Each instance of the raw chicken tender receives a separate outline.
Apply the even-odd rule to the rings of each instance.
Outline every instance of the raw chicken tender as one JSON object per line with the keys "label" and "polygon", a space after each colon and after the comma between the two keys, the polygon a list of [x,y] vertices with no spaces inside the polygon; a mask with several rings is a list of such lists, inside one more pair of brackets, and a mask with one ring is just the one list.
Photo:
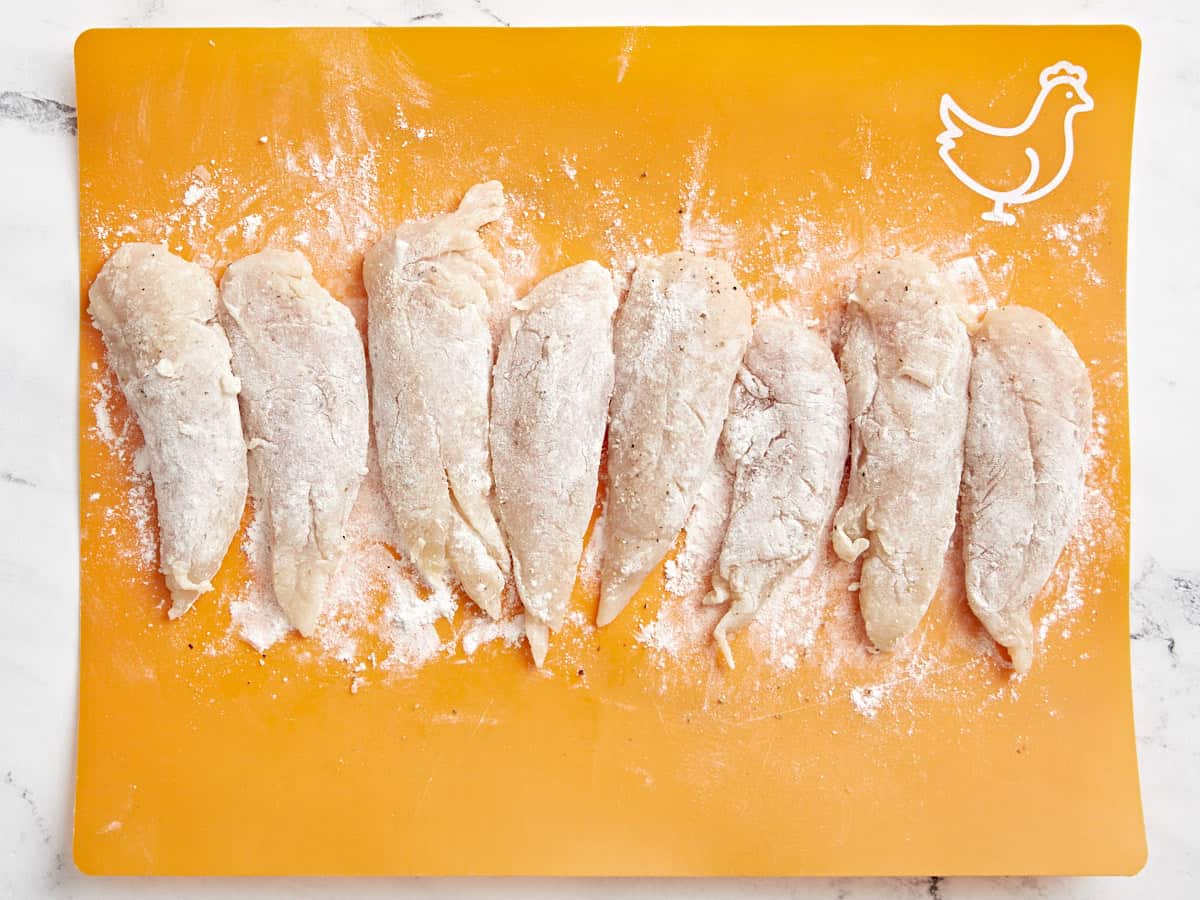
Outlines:
{"label": "raw chicken tender", "polygon": [[230,346],[217,319],[217,289],[208,270],[170,254],[163,245],[126,244],[109,259],[89,291],[89,311],[104,340],[109,364],[144,435],[146,455],[155,490],[160,538],[160,566],[173,600],[169,615],[173,619],[187,611],[199,595],[212,589],[211,578],[217,573],[240,522],[247,490],[247,461],[237,404],[238,382],[230,369]]}
{"label": "raw chicken tender", "polygon": [[727,634],[748,624],[770,595],[794,576],[816,548],[832,517],[845,468],[848,437],[846,389],[828,343],[798,322],[770,313],[759,320],[734,386],[729,417],[725,422],[720,451],[723,463],[733,477],[733,493],[728,524],[707,603],[730,603],[713,635],[729,667],[734,666]]}
{"label": "raw chicken tender", "polygon": [[383,485],[394,514],[402,547],[431,588],[444,588],[452,573],[472,599],[492,617],[499,617],[509,559],[490,502],[492,483],[489,449],[489,392],[493,353],[488,320],[489,304],[507,302],[507,289],[495,260],[484,246],[477,230],[504,215],[503,187],[493,180],[470,188],[457,210],[425,221],[405,223],[383,237],[365,255],[363,273],[369,300],[368,341],[373,377],[372,406]]}
{"label": "raw chicken tender", "polygon": [[712,462],[729,404],[731,388],[751,333],[749,302],[725,262],[682,252],[640,259],[614,328],[615,382],[610,414],[608,472],[607,551],[602,570],[602,585],[597,625],[611,623],[671,547],[691,510],[700,482]]}
{"label": "raw chicken tender", "polygon": [[1092,394],[1087,370],[1069,339],[1044,315],[1028,308],[1011,306],[989,312],[975,338],[965,445],[962,511],[967,596],[972,609],[994,639],[1008,649],[1014,669],[1020,674],[1030,667],[1035,643],[1030,608],[1050,576],[1080,513],[1084,485],[1085,445],[1091,427]]}
{"label": "raw chicken tender", "polygon": [[542,667],[550,633],[561,628],[576,577],[582,544],[595,505],[599,465],[613,383],[612,316],[617,304],[609,271],[590,260],[547,277],[520,302],[500,345],[492,387],[491,451],[501,523],[511,552],[514,580],[525,611],[525,628],[536,665]]}
{"label": "raw chicken tender", "polygon": [[308,261],[297,252],[267,250],[230,264],[221,282],[221,317],[233,350],[233,367],[242,384],[240,403],[250,459],[251,487],[254,501],[268,522],[275,596],[293,626],[304,636],[312,633],[345,546],[345,527],[367,465],[369,430],[365,354],[353,314],[317,284]]}
{"label": "raw chicken tender", "polygon": [[841,355],[851,426],[850,478],[846,500],[835,516],[832,544],[840,557],[851,562],[865,553],[860,579],[860,604],[869,638],[879,649],[888,649],[914,629],[924,615],[940,582],[945,554],[955,526],[958,492],[961,478],[971,350],[967,332],[959,316],[961,299],[924,258],[908,256],[879,262],[860,278],[848,308],[848,324]]}

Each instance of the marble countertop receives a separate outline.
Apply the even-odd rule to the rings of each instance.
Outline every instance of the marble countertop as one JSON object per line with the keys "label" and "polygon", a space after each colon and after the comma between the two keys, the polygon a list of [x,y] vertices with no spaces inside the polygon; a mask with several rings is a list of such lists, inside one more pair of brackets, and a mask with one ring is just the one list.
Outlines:
{"label": "marble countertop", "polygon": [[[887,0],[850,0],[818,14],[788,0],[693,0],[686,5],[662,0],[614,0],[576,4],[553,0],[330,0],[235,2],[230,0],[48,0],[7,9],[0,42],[0,246],[5,325],[0,331],[0,758],[0,897],[229,896],[540,896],[969,897],[1200,897],[1200,835],[1195,816],[1200,804],[1200,550],[1193,530],[1200,489],[1187,457],[1200,438],[1200,419],[1184,411],[1200,392],[1200,369],[1187,351],[1200,325],[1200,257],[1195,251],[1196,222],[1200,220],[1200,179],[1195,170],[1195,147],[1200,140],[1200,16],[1192,0],[1007,0],[915,0],[900,7]],[[191,880],[89,879],[74,868],[70,852],[78,637],[76,401],[77,193],[72,43],[81,30],[95,26],[458,25],[775,24],[889,22],[1131,23],[1144,39],[1135,142],[1128,285],[1130,373],[1134,471],[1131,634],[1138,748],[1150,853],[1146,869],[1134,879],[1028,879],[762,880],[693,882],[508,880]]]}

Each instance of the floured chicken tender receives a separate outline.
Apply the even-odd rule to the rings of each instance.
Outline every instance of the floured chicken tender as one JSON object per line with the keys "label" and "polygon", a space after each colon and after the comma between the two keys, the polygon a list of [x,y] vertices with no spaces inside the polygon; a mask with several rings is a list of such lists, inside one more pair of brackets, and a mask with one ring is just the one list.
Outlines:
{"label": "floured chicken tender", "polygon": [[307,260],[297,252],[266,250],[230,264],[221,282],[221,317],[233,350],[233,367],[242,384],[240,403],[249,452],[252,496],[268,525],[275,596],[293,626],[303,635],[311,635],[344,550],[346,525],[368,463],[369,415],[364,347],[353,314],[319,285]]}
{"label": "floured chicken tender", "polygon": [[608,625],[624,608],[645,579],[672,546],[693,505],[700,482],[712,462],[729,405],[730,391],[752,330],[749,303],[726,262],[684,252],[640,259],[614,327],[615,382],[610,414],[608,471],[607,552],[604,560],[597,625]]}
{"label": "floured chicken tender", "polygon": [[967,595],[971,608],[994,639],[1008,650],[1017,673],[1028,671],[1034,651],[1034,632],[1029,614],[1034,600],[1047,582],[1079,517],[1084,487],[1085,446],[1092,422],[1092,393],[1087,370],[1068,337],[1045,315],[1022,306],[1008,306],[989,312],[974,339],[961,511],[963,528]]}
{"label": "floured chicken tender", "polygon": [[424,221],[409,222],[388,233],[365,254],[363,274],[368,296],[368,341],[373,380],[372,407],[383,486],[394,514],[402,549],[432,588],[444,588],[453,575],[471,599],[492,617],[499,617],[509,558],[491,504],[492,481],[489,448],[489,393],[493,354],[488,318],[489,304],[507,301],[507,290],[497,263],[478,235],[479,229],[504,216],[504,196],[501,184],[493,181],[472,186],[456,210]]}
{"label": "floured chicken tender", "polygon": [[889,649],[918,625],[938,588],[948,544],[954,531],[963,460],[971,350],[958,295],[923,257],[911,256],[878,261],[859,279],[847,310],[848,320],[840,361],[846,385],[851,428],[850,477],[846,500],[835,516],[832,538],[835,551],[847,562],[863,557],[860,579],[860,604],[869,638],[880,649]]}
{"label": "floured chicken tender", "polygon": [[595,504],[600,461],[613,382],[612,315],[618,303],[609,271],[595,262],[585,262],[545,278],[519,303],[500,344],[492,388],[491,452],[500,518],[512,557],[514,580],[525,611],[525,626],[535,664],[543,666],[549,634],[562,626],[576,578],[582,545]]}
{"label": "floured chicken tender", "polygon": [[713,635],[729,667],[735,666],[727,635],[751,622],[762,604],[795,575],[816,548],[830,523],[845,469],[848,435],[846,389],[834,357],[826,341],[800,323],[777,314],[766,314],[758,322],[733,389],[730,412],[723,429],[720,457],[733,478],[731,512],[707,603],[730,603]]}
{"label": "floured chicken tender", "polygon": [[217,319],[218,291],[208,270],[176,257],[160,244],[126,244],[109,259],[89,291],[89,311],[105,342],[108,361],[142,432],[156,500],[160,538],[160,566],[172,598],[170,618],[181,616],[212,584],[240,522],[247,490],[247,461],[238,409],[239,382],[231,370],[229,341]]}

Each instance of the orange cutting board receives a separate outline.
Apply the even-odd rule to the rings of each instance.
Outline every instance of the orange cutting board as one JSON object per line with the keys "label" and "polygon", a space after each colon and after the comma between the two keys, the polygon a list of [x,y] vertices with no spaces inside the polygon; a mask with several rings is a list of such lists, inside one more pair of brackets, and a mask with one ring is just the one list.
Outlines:
{"label": "orange cutting board", "polygon": [[[81,200],[80,392],[81,648],[75,860],[87,873],[676,875],[1134,873],[1146,858],[1131,712],[1128,630],[1128,464],[1124,294],[1128,175],[1140,39],[1123,27],[503,30],[136,30],[86,32],[76,44]],[[185,618],[168,623],[144,520],[148,496],[129,453],[104,440],[115,432],[140,440],[114,387],[86,309],[86,291],[108,254],[126,240],[155,240],[214,269],[269,244],[306,251],[323,283],[362,318],[361,252],[389,225],[451,207],[473,182],[498,177],[511,195],[511,221],[488,236],[517,287],[589,257],[626,273],[635,253],[691,247],[727,257],[758,307],[787,299],[832,333],[855,264],[873,252],[920,248],[956,273],[977,302],[1020,302],[1048,312],[1077,343],[1097,395],[1086,539],[1073,541],[1034,613],[1044,639],[1033,671],[1015,681],[963,605],[958,547],[951,549],[944,586],[915,637],[897,655],[867,654],[845,581],[828,595],[817,637],[781,664],[756,654],[753,634],[736,638],[737,671],[725,670],[707,643],[672,657],[647,637],[672,603],[660,569],[614,626],[598,631],[577,622],[553,643],[546,673],[534,672],[525,649],[491,642],[468,657],[460,647],[407,674],[316,653],[294,634],[262,654],[229,636],[230,603],[249,575],[237,541],[210,593]],[[1061,184],[1002,224],[980,219],[993,204],[957,179],[937,153],[943,92],[990,126],[1019,126],[1039,96],[1041,72],[1062,60],[1084,68],[1094,107],[1073,117],[1074,158]],[[1029,140],[1043,140],[1046,172],[1063,161],[1063,110],[1048,103]],[[977,178],[1011,176],[1022,165],[972,143]],[[594,615],[595,587],[580,584],[575,608]]]}

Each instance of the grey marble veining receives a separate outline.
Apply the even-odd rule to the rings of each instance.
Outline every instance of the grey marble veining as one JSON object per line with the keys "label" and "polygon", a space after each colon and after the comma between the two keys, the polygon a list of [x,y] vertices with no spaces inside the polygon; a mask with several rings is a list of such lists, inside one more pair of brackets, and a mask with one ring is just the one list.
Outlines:
{"label": "grey marble veining", "polygon": [[31,94],[12,91],[0,92],[0,120],[18,123],[36,131],[61,131],[74,136],[77,132],[77,120],[75,107],[58,101]]}
{"label": "grey marble veining", "polygon": [[486,5],[480,0],[472,0],[476,9],[494,23],[509,28],[512,24],[509,20],[502,17],[490,7]]}
{"label": "grey marble veining", "polygon": [[[892,2],[869,0],[813,11],[783,0],[696,0],[688,5],[652,0],[616,0],[571,4],[546,0],[376,0],[243,3],[224,0],[113,0],[102,9],[84,0],[49,0],[8,9],[0,36],[0,246],[5,324],[0,335],[0,676],[0,897],[324,897],[733,897],[944,898],[1200,897],[1200,613],[1200,556],[1195,526],[1200,491],[1188,457],[1200,441],[1200,423],[1191,411],[1200,392],[1194,345],[1200,326],[1200,259],[1192,250],[1200,214],[1200,181],[1194,171],[1194,148],[1200,141],[1200,36],[1194,3],[1165,0],[1149,11],[1132,0],[1011,0],[1000,8],[985,0],[913,2],[900,15]],[[919,879],[690,881],[456,880],[299,881],[286,879],[178,881],[84,878],[70,860],[77,661],[75,391],[78,284],[71,44],[79,32],[92,26],[273,25],[447,25],[793,23],[889,21],[1133,22],[1144,36],[1131,218],[1129,301],[1130,375],[1134,470],[1134,565],[1130,631],[1139,760],[1150,848],[1148,867],[1135,879]]]}

